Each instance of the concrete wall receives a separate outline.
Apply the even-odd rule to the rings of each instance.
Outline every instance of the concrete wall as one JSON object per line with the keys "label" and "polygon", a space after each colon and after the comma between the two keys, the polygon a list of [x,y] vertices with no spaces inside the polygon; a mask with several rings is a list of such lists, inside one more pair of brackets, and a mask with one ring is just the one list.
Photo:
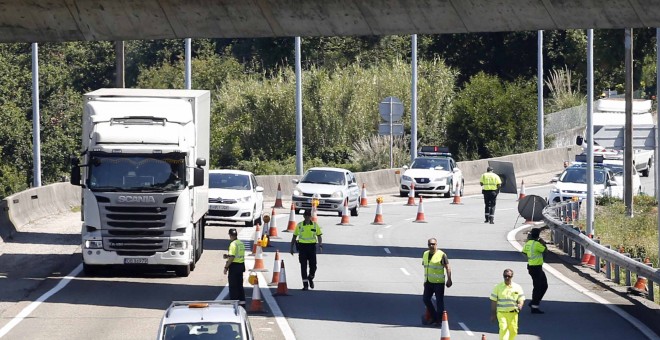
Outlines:
{"label": "concrete wall", "polygon": [[[0,204],[0,238],[5,239],[29,223],[48,216],[69,211],[74,207],[80,205],[81,188],[67,183],[56,183],[38,188],[32,188],[5,198]],[[582,150],[578,147],[564,147],[475,161],[457,162],[464,175],[467,193],[475,193],[479,191],[478,180],[488,165],[489,160],[507,161],[512,163],[516,174],[516,179],[519,181],[527,176],[540,176],[546,180],[544,175],[558,173],[563,169],[563,160],[574,160],[574,155]],[[385,169],[355,174],[360,187],[364,184],[369,195],[398,193],[400,169]],[[275,201],[278,185],[282,191],[282,198],[285,202],[290,201],[292,191],[296,185],[291,181],[300,177],[293,175],[277,175],[273,176],[257,176],[257,181],[264,189],[264,196],[267,201]]]}

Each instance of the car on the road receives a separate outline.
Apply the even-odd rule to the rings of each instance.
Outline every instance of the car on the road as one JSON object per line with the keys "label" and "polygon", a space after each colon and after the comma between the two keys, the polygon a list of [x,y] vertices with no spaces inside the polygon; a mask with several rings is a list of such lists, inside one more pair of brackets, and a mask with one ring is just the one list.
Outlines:
{"label": "car on the road", "polygon": [[[586,163],[576,163],[566,168],[559,176],[552,179],[553,186],[548,194],[547,201],[552,204],[557,202],[570,200],[575,197],[580,200],[587,198],[587,167]],[[616,180],[614,172],[608,168],[602,165],[594,165],[593,187],[594,193],[596,198],[607,196],[617,197],[621,198],[623,195],[622,187]]]}
{"label": "car on the road", "polygon": [[254,336],[246,311],[236,300],[216,301],[175,301],[171,303],[161,320],[157,339],[160,340],[233,339],[253,340]]}
{"label": "car on the road", "polygon": [[352,216],[358,216],[360,203],[360,191],[354,173],[346,169],[329,167],[315,167],[306,171],[300,180],[294,179],[293,182],[296,186],[292,193],[292,201],[295,207],[295,212],[299,214],[302,209],[311,209],[312,201],[314,198],[318,199],[317,211],[328,211],[337,212],[340,217],[343,212],[345,199],[348,199],[348,207]]}
{"label": "car on the road", "polygon": [[253,173],[247,171],[237,170],[211,170],[209,173],[209,208],[206,219],[210,221],[241,222],[245,223],[245,227],[252,227],[256,223],[261,223],[261,218],[264,208],[263,187],[259,186]]}
{"label": "car on the road", "polygon": [[[615,179],[619,185],[623,188],[625,184],[623,175],[624,173],[624,165],[622,159],[604,159],[602,165],[608,168],[614,173]],[[642,188],[640,174],[635,167],[632,167],[632,181],[633,195],[637,195],[642,192]]]}
{"label": "car on the road", "polygon": [[442,195],[445,197],[450,197],[454,196],[456,189],[456,185],[458,185],[459,196],[463,196],[464,186],[464,180],[462,172],[458,167],[456,162],[446,148],[434,146],[423,146],[418,153],[418,157],[411,163],[410,167],[403,165],[404,173],[401,175],[399,193],[401,197],[408,196],[414,182],[414,191],[416,195],[421,194],[427,194]]}

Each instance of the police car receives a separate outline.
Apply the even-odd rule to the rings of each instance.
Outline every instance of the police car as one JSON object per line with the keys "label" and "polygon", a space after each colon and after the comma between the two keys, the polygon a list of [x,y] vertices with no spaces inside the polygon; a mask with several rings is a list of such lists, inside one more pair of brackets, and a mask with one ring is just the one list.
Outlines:
{"label": "police car", "polygon": [[224,301],[173,301],[166,311],[161,321],[157,339],[161,340],[208,339],[234,339],[253,340],[254,336],[245,309],[239,305],[238,300],[226,300]]}
{"label": "police car", "polygon": [[417,157],[410,166],[403,166],[404,171],[400,181],[400,197],[408,196],[414,182],[414,190],[415,194],[429,194],[442,195],[445,197],[449,197],[453,196],[456,190],[456,185],[459,186],[458,191],[460,196],[463,196],[464,186],[464,180],[462,172],[458,167],[448,148],[435,146],[422,146]]}
{"label": "police car", "polygon": [[[585,155],[576,155],[576,161],[562,172],[559,176],[552,179],[551,181],[554,185],[549,192],[547,200],[550,203],[555,203],[570,200],[576,197],[580,200],[587,198],[587,167]],[[594,196],[597,198],[607,196],[623,198],[623,184],[618,182],[615,174],[608,166],[603,164],[603,156],[594,156],[594,163],[593,184]]]}

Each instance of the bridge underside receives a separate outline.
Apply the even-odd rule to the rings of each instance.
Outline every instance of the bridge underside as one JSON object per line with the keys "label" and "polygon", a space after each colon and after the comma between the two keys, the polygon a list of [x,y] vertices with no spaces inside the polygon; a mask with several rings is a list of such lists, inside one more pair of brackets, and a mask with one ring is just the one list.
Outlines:
{"label": "bridge underside", "polygon": [[392,0],[109,0],[0,0],[0,42],[26,42],[187,38],[224,38],[361,35],[426,34],[590,28],[598,29],[636,27],[660,27],[660,0]]}

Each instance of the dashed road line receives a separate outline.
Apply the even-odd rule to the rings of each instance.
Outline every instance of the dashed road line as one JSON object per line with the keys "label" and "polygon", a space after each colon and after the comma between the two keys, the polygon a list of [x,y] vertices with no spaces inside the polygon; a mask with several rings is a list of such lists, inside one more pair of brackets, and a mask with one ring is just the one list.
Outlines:
{"label": "dashed road line", "polygon": [[471,331],[465,324],[466,323],[460,322],[457,323],[462,327],[460,328],[463,328],[467,335],[472,336],[475,334],[472,332]]}
{"label": "dashed road line", "polygon": [[410,272],[409,274],[408,271],[404,268],[400,268],[400,269],[405,275],[410,276]]}
{"label": "dashed road line", "polygon": [[391,250],[390,252],[389,248],[384,248],[384,250],[387,254],[391,254]]}

